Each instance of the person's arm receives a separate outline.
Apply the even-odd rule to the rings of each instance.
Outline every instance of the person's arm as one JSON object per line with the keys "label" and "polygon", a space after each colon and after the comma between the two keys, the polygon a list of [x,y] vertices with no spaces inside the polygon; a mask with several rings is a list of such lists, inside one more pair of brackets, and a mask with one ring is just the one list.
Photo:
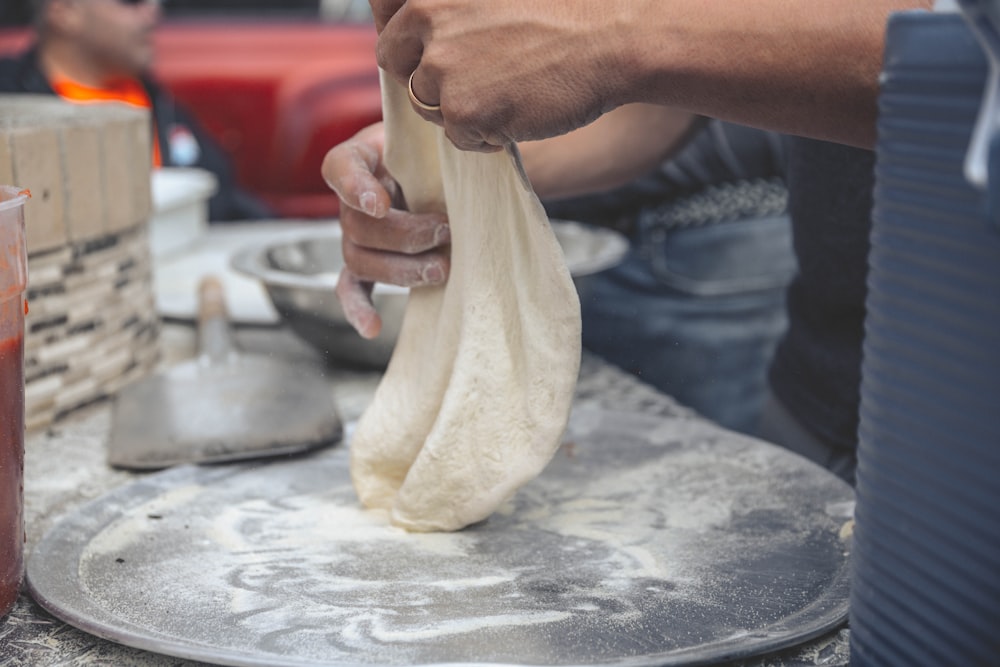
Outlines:
{"label": "person's arm", "polygon": [[412,76],[413,93],[426,104],[441,104],[441,111],[419,113],[443,126],[449,138],[461,149],[490,150],[510,142],[549,138],[584,125],[610,110],[631,102],[661,104],[698,114],[771,130],[866,147],[874,145],[876,104],[886,21],[891,11],[932,7],[932,0],[849,0],[825,4],[809,0],[757,0],[753,2],[693,2],[689,0],[513,0],[489,3],[471,0],[371,0],[381,31],[378,48],[380,65],[403,84]]}
{"label": "person's arm", "polygon": [[874,146],[879,76],[882,64],[886,23],[889,13],[910,9],[931,9],[933,0],[855,0],[820,4],[809,0],[764,0],[723,3],[669,2],[671,12],[652,12],[652,6],[663,7],[657,0],[646,0],[650,12],[637,24],[625,66],[643,73],[640,81],[634,82],[624,97],[680,106],[709,116],[784,133],[868,148]]}
{"label": "person's arm", "polygon": [[650,170],[683,145],[702,120],[693,114],[658,105],[636,104],[623,106],[602,116],[592,123],[567,134],[539,141],[521,143],[519,147],[526,173],[536,193],[543,199],[568,197],[609,190],[629,182]]}

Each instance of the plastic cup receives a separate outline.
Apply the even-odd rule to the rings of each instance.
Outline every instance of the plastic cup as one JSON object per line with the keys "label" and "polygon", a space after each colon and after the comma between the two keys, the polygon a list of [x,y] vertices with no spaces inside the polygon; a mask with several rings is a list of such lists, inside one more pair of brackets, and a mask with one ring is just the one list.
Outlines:
{"label": "plastic cup", "polygon": [[23,519],[24,405],[23,338],[24,332],[24,317],[27,307],[24,296],[27,280],[27,269],[24,220],[24,205],[30,195],[16,187],[0,185],[0,618],[8,613],[17,599],[23,575],[24,524]]}

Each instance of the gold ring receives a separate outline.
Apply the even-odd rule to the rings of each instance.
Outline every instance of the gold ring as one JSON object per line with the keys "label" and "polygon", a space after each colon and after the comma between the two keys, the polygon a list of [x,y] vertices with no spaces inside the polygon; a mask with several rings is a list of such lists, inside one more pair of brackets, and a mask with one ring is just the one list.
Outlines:
{"label": "gold ring", "polygon": [[435,113],[440,112],[441,108],[440,104],[434,105],[426,104],[417,97],[412,86],[415,70],[411,74],[408,81],[408,92],[411,102],[418,108],[427,112]]}

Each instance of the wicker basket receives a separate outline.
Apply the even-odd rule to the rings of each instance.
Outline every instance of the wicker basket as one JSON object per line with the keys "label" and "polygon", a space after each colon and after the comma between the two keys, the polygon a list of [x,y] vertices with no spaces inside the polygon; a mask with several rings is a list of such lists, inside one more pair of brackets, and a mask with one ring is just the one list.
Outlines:
{"label": "wicker basket", "polygon": [[151,212],[150,179],[150,121],[147,113],[115,104],[73,105],[49,96],[0,95],[0,181],[31,190],[32,197],[26,206],[29,314],[25,326],[25,411],[28,431],[45,427],[64,414],[112,394],[124,384],[147,373],[158,363],[158,320],[155,309],[148,225]]}

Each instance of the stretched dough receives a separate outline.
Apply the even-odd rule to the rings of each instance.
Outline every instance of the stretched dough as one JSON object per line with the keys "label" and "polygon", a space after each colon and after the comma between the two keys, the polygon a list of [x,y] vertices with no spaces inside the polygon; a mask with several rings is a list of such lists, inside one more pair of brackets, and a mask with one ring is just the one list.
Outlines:
{"label": "stretched dough", "polygon": [[527,182],[516,151],[485,154],[457,151],[440,128],[420,118],[411,108],[405,88],[383,76],[383,110],[386,123],[386,166],[402,187],[410,211],[447,211],[452,235],[451,274],[446,286],[412,289],[395,351],[371,404],[361,418],[350,446],[352,479],[360,500],[368,507],[389,509],[393,524],[415,531],[454,531],[486,518],[522,485],[540,473],[558,447],[567,422],[580,362],[580,311],[578,298],[561,250],[542,207]]}

